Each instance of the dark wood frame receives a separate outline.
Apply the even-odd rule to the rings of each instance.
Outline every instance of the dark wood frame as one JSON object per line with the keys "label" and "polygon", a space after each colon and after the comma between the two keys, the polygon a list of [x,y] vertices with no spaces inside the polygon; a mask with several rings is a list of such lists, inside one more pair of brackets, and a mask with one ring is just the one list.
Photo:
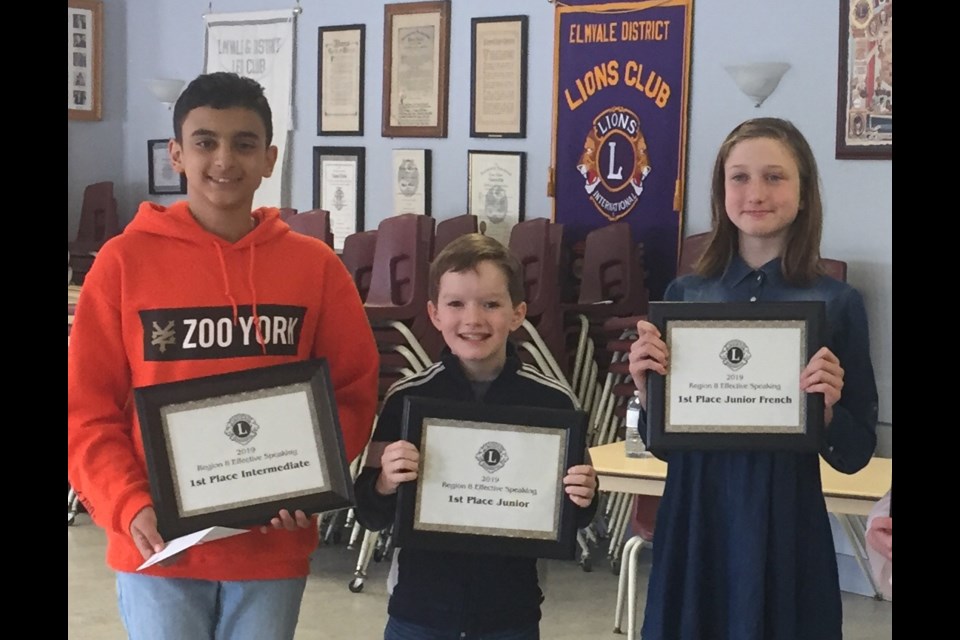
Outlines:
{"label": "dark wood frame", "polygon": [[[524,15],[480,18],[472,18],[471,23],[471,89],[470,136],[477,138],[526,138],[527,102],[528,32],[528,16]],[[484,23],[510,23],[519,21],[521,34],[519,57],[520,61],[520,103],[518,107],[520,114],[519,131],[478,132],[476,128],[477,82],[477,33],[478,25]]]}
{"label": "dark wood frame", "polygon": [[[416,148],[400,148],[398,149],[393,149],[391,155],[391,166],[393,165],[392,154],[398,151],[418,151],[423,152],[424,158],[423,184],[424,192],[424,215],[432,216],[432,152],[430,149]],[[394,210],[394,214],[398,213]]]}
{"label": "dark wood frame", "polygon": [[[103,54],[103,0],[68,0],[68,16],[71,10],[78,9],[91,11],[93,24],[89,26],[92,41],[86,48],[90,53],[87,66],[90,82],[86,90],[92,105],[91,110],[72,109],[68,98],[68,120],[95,121],[102,120]],[[71,33],[68,26],[68,52],[72,47]],[[71,85],[69,81],[71,65],[68,65],[68,92]]]}
{"label": "dark wood frame", "polygon": [[[647,443],[648,449],[655,453],[668,450],[771,450],[815,452],[819,450],[824,423],[824,400],[822,394],[806,394],[805,423],[802,433],[693,432],[689,433],[665,432],[666,396],[666,377],[651,371],[647,377],[648,388]],[[713,321],[748,320],[799,320],[806,323],[806,345],[804,366],[824,343],[825,319],[825,307],[822,301],[755,303],[718,303],[650,302],[649,321],[659,329],[668,349],[673,349],[668,332],[670,322],[677,320],[696,320],[708,324]]]}
{"label": "dark wood frame", "polygon": [[459,552],[566,559],[573,559],[576,546],[576,506],[565,493],[562,481],[567,469],[584,461],[588,415],[582,411],[538,408],[526,406],[496,406],[417,397],[406,397],[403,416],[403,438],[421,448],[424,420],[436,418],[502,425],[533,426],[559,429],[568,431],[561,474],[557,479],[557,488],[559,495],[559,527],[554,533],[554,539],[534,539],[488,534],[461,533],[414,529],[414,521],[420,479],[401,484],[398,490],[396,533],[398,546]]}
{"label": "dark wood frame", "polygon": [[[167,540],[214,526],[243,526],[266,525],[281,509],[302,510],[309,514],[350,507],[354,504],[353,482],[345,452],[328,364],[325,359],[303,361],[138,388],[133,391],[143,439],[151,491],[160,534]],[[174,472],[161,411],[167,406],[298,384],[309,384],[316,416],[314,436],[322,445],[321,457],[328,470],[330,489],[300,496],[264,500],[257,504],[226,508],[198,515],[182,516],[178,507]],[[211,425],[222,432],[224,425]]]}
{"label": "dark wood frame", "polygon": [[[848,71],[853,53],[849,48],[853,35],[850,18],[852,7],[861,6],[870,13],[863,23],[867,24],[874,18],[872,0],[840,0],[839,17],[839,48],[836,141],[836,159],[872,159],[885,160],[892,159],[892,132],[890,142],[885,144],[855,145],[847,143],[847,126],[856,126],[855,122],[848,124],[849,99],[850,93],[849,84],[850,80]],[[861,126],[867,128],[871,116],[865,109],[862,114],[857,115]],[[882,10],[891,12],[888,20],[892,20],[892,0],[889,0]],[[892,129],[892,112],[889,123]],[[880,20],[879,13],[875,19]],[[892,21],[890,27],[892,32]]]}
{"label": "dark wood frame", "polygon": [[[447,134],[449,87],[450,29],[450,18],[451,6],[449,0],[438,0],[434,1],[384,4],[383,90],[382,95],[382,136],[387,137],[427,137],[446,138]],[[393,34],[393,16],[411,14],[438,14],[440,19],[440,47],[438,64],[439,70],[437,93],[437,124],[433,126],[396,126],[390,124],[391,106],[393,58],[392,54]]]}
{"label": "dark wood frame", "polygon": [[[323,208],[322,203],[321,164],[324,156],[341,156],[355,158],[357,165],[355,232],[364,231],[365,217],[364,209],[365,205],[365,147],[333,146],[316,146],[313,150],[313,209]],[[337,214],[333,211],[329,212],[330,217]]]}
{"label": "dark wood frame", "polygon": [[[365,39],[365,24],[353,24],[349,25],[318,27],[318,43],[317,52],[318,60],[317,83],[317,127],[318,135],[345,136],[362,136],[364,132],[364,115],[365,59],[366,52]],[[355,130],[330,130],[324,129],[323,112],[323,70],[324,66],[323,59],[323,40],[326,33],[342,32],[344,31],[359,31],[360,35],[359,67],[358,100],[359,110],[358,114],[359,128]]]}
{"label": "dark wood frame", "polygon": [[152,139],[147,141],[148,149],[148,193],[152,195],[185,194],[187,189],[187,183],[185,173],[180,173],[180,180],[179,187],[175,189],[168,187],[158,187],[156,183],[156,168],[154,158],[154,151],[156,147],[161,147],[166,150],[169,144],[169,139]]}

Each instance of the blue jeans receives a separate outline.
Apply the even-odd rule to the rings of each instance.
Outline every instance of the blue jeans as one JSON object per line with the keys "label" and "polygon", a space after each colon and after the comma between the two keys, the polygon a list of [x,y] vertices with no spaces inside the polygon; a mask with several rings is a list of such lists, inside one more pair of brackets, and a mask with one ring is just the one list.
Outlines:
{"label": "blue jeans", "polygon": [[123,623],[131,640],[289,640],[294,638],[306,577],[285,580],[215,581],[159,577],[119,572],[117,576],[118,603]]}
{"label": "blue jeans", "polygon": [[539,623],[534,623],[526,627],[487,632],[471,632],[440,631],[425,627],[390,616],[387,623],[384,634],[384,640],[540,640]]}

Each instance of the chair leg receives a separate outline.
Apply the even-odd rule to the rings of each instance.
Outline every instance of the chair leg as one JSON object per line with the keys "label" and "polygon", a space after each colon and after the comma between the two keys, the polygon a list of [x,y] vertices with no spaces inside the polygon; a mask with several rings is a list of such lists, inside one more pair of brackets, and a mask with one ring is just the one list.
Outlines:
{"label": "chair leg", "polygon": [[[627,595],[627,589],[628,571],[622,563],[618,579],[618,587],[615,614],[615,618],[614,633],[622,633],[621,624],[623,613],[624,605]],[[624,558],[629,558],[632,548],[641,542],[640,536],[633,536],[625,543],[623,552]]]}
{"label": "chair leg", "polygon": [[628,622],[627,627],[628,640],[632,640],[637,637],[637,610],[638,606],[637,597],[637,578],[639,559],[639,555],[646,543],[641,537],[639,542],[631,548],[629,558],[625,559],[628,569],[627,618]]}

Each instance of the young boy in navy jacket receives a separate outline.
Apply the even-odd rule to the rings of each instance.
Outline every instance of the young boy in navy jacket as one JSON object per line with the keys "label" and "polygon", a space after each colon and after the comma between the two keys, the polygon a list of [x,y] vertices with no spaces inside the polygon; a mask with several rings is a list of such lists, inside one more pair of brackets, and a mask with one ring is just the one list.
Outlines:
{"label": "young boy in navy jacket", "polygon": [[[492,405],[530,406],[571,410],[579,407],[576,399],[565,385],[520,361],[508,337],[524,320],[526,309],[520,264],[500,242],[480,234],[469,234],[452,241],[431,264],[428,314],[447,344],[440,360],[420,373],[397,382],[387,393],[366,459],[366,465],[356,480],[357,518],[369,530],[385,529],[394,519],[399,484],[417,479],[420,454],[413,444],[401,439],[402,412],[406,396],[430,397]],[[412,549],[399,549],[397,582],[389,602],[385,640],[423,639],[538,640],[542,598],[535,558]],[[596,511],[597,474],[590,464],[572,466],[563,479],[566,494],[577,507],[577,527],[587,526]]]}

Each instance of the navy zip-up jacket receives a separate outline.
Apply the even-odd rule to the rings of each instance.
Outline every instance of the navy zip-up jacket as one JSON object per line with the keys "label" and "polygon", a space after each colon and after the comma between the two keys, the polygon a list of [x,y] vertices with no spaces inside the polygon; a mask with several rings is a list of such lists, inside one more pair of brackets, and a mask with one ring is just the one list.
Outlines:
{"label": "navy zip-up jacket", "polygon": [[[480,632],[522,627],[540,621],[543,596],[539,586],[536,558],[408,549],[399,549],[398,581],[388,604],[389,615],[417,624],[440,630]],[[482,400],[476,400],[471,382],[465,375],[457,357],[445,348],[440,361],[419,373],[396,383],[387,394],[373,437],[374,442],[391,442],[401,439],[404,397],[412,396],[491,404],[526,406],[569,410],[579,408],[576,399],[567,387],[519,360],[515,347],[508,342],[508,354],[504,369],[491,383]],[[394,521],[397,495],[381,496],[374,488],[381,469],[365,466],[355,482],[357,520],[369,530],[383,530]],[[597,508],[596,496],[588,508],[576,508],[577,527],[582,528],[592,520]]]}

